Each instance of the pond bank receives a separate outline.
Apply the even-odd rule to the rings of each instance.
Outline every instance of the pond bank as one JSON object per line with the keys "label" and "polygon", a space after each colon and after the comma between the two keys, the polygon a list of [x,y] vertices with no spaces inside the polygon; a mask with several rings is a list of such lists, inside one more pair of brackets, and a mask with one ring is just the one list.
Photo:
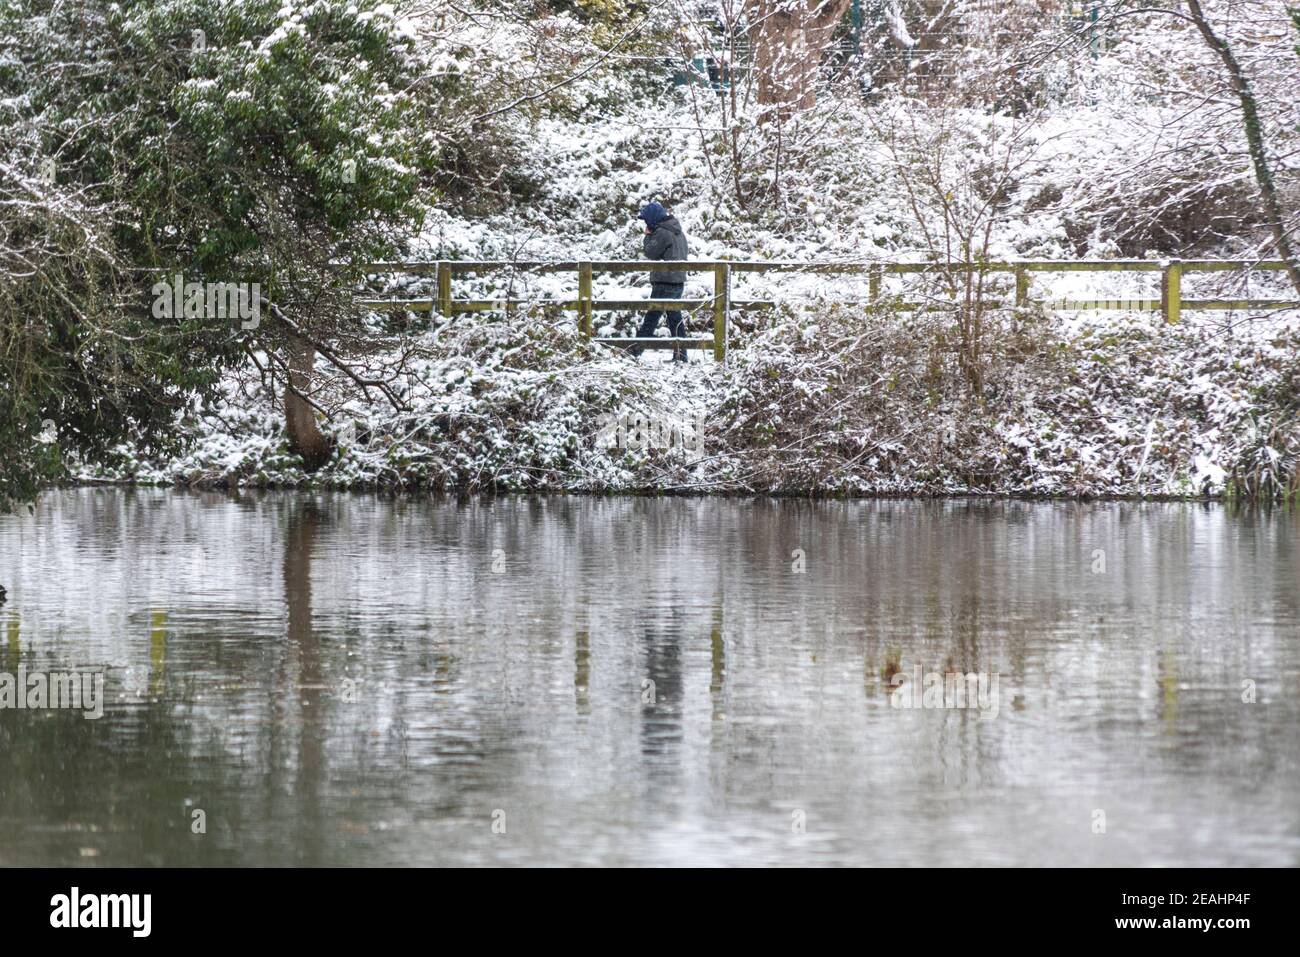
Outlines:
{"label": "pond bank", "polygon": [[326,426],[337,446],[327,466],[309,476],[287,447],[277,405],[257,387],[232,378],[221,406],[182,421],[185,450],[164,457],[123,448],[112,463],[72,469],[72,480],[220,487],[448,490],[533,492],[766,494],[829,497],[987,495],[1039,498],[1289,498],[1296,494],[1300,454],[1300,335],[1294,322],[1268,325],[1167,324],[1145,313],[1105,320],[1069,319],[1027,311],[998,320],[977,344],[975,360],[943,317],[868,313],[829,306],[760,328],[740,328],[726,366],[698,360],[683,367],[648,354],[640,363],[582,340],[573,328],[462,319],[430,336],[416,374],[404,386],[408,409],[401,412],[341,399]]}

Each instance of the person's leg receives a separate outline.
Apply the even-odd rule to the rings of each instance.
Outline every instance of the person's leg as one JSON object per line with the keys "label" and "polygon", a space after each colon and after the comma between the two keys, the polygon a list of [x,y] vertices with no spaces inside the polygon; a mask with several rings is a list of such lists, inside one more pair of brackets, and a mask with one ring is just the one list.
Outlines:
{"label": "person's leg", "polygon": [[[669,330],[671,335],[676,338],[684,338],[686,334],[685,324],[683,314],[680,310],[668,310],[667,317]],[[678,347],[674,349],[673,360],[683,362],[688,361],[688,354],[686,348]],[[675,285],[671,294],[666,298],[673,298],[680,299],[684,293],[684,285]]]}
{"label": "person's leg", "polygon": [[656,309],[652,309],[646,313],[640,326],[637,333],[637,338],[650,338],[655,336],[658,324],[660,319],[664,314],[662,310]]}
{"label": "person's leg", "polygon": [[[663,311],[658,309],[647,311],[636,334],[636,338],[653,338]],[[633,356],[638,357],[643,353],[644,347],[640,345],[633,345],[629,351]]]}
{"label": "person's leg", "polygon": [[[637,338],[654,338],[659,321],[664,314],[662,309],[652,309],[647,311],[637,332]],[[672,298],[661,284],[651,283],[650,296],[652,300],[657,299]],[[643,347],[638,345],[632,347],[630,351],[632,355],[639,356],[643,351]]]}

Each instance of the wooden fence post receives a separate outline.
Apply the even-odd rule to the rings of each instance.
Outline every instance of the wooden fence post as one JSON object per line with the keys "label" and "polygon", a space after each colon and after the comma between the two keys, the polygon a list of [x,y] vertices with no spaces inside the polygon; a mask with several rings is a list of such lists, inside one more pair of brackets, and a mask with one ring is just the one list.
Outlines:
{"label": "wooden fence post", "polygon": [[729,290],[730,266],[726,263],[715,263],[714,270],[714,355],[716,362],[724,362],[727,350],[727,330],[729,307]]}
{"label": "wooden fence post", "polygon": [[579,323],[581,335],[591,339],[592,333],[593,307],[592,302],[592,265],[590,261],[579,262]]}
{"label": "wooden fence post", "polygon": [[451,272],[450,263],[441,261],[437,265],[437,287],[438,309],[441,314],[448,317],[452,316],[451,301]]}
{"label": "wooden fence post", "polygon": [[1181,310],[1181,278],[1182,264],[1180,260],[1175,259],[1168,261],[1163,270],[1161,299],[1164,318],[1167,323],[1179,322]]}
{"label": "wooden fence post", "polygon": [[881,293],[883,266],[877,264],[869,266],[869,298],[873,303],[879,300]]}
{"label": "wooden fence post", "polygon": [[1024,307],[1028,305],[1029,282],[1029,273],[1022,267],[1017,267],[1015,271],[1016,289],[1016,303],[1017,307]]}

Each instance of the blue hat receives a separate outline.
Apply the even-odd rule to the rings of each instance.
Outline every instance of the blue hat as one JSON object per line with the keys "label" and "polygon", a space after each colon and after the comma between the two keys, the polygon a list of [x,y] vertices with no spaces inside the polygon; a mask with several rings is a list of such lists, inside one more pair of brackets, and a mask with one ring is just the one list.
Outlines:
{"label": "blue hat", "polygon": [[649,228],[653,228],[669,216],[668,212],[659,202],[651,202],[642,208],[638,214],[638,218],[645,221]]}

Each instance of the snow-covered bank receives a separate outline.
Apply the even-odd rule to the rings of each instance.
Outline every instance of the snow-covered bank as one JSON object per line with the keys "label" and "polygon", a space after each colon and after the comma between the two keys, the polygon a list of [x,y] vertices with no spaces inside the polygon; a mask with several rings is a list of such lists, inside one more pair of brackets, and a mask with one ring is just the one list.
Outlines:
{"label": "snow-covered bank", "polygon": [[725,367],[703,354],[676,368],[660,352],[636,361],[581,339],[573,328],[467,317],[426,340],[418,375],[408,385],[409,412],[356,404],[329,425],[338,445],[325,469],[308,476],[286,446],[280,415],[257,384],[232,383],[225,406],[184,426],[192,445],[175,458],[149,458],[124,448],[118,465],[74,471],[76,480],[204,485],[619,492],[714,492],[830,495],[983,494],[1054,496],[1185,496],[1255,494],[1273,498],[1293,494],[1300,455],[1300,323],[1280,323],[1249,336],[1218,323],[1167,326],[1151,314],[1068,319],[1029,312],[1005,320],[987,341],[982,397],[973,393],[960,374],[949,321],[904,313],[865,314],[861,309],[824,307],[773,317],[739,336]]}
{"label": "snow-covered bank", "polygon": [[[733,314],[733,352],[724,369],[700,355],[688,369],[673,369],[654,354],[640,363],[580,340],[568,316],[369,315],[346,332],[352,360],[391,382],[402,408],[363,395],[324,360],[316,363],[313,396],[337,445],[325,469],[308,476],[287,449],[277,399],[250,369],[225,382],[226,401],[182,423],[189,449],[164,459],[124,449],[120,462],[78,470],[81,479],[222,484],[590,491],[1161,496],[1295,494],[1299,449],[1295,319],[1196,313],[1170,329],[1153,314],[1054,315],[1000,309],[1013,294],[994,277],[963,305],[955,287],[919,290],[946,313],[868,312],[863,277],[757,272],[735,277],[732,296],[778,301],[778,312]],[[1236,119],[1206,117],[1183,101],[1195,91],[1149,55],[1164,27],[1118,35],[1104,58],[1070,65],[1069,84],[1047,71],[1038,95],[989,102],[885,85],[867,95],[850,83],[820,91],[814,106],[775,126],[749,101],[618,65],[578,74],[551,103],[485,93],[475,125],[447,117],[447,161],[421,229],[400,252],[410,258],[482,260],[635,259],[641,254],[637,209],[651,198],[665,201],[685,226],[696,259],[931,261],[1199,257],[1257,259],[1269,250]],[[1034,273],[1032,300],[1159,298],[1159,273]],[[533,48],[483,44],[479,22],[435,39],[465,97]],[[576,276],[523,270],[457,275],[453,294],[460,298],[565,299],[575,295]],[[1189,272],[1183,298],[1293,299],[1282,272]],[[429,276],[372,277],[368,291],[380,297],[432,297]],[[595,298],[631,299],[643,294],[628,275],[596,275]],[[1278,101],[1268,125],[1279,146],[1290,144],[1292,107]],[[632,316],[600,313],[602,334],[631,334]],[[915,279],[890,276],[881,291],[918,301]],[[688,299],[712,295],[707,275],[687,282]],[[1291,57],[1292,41],[1273,37],[1267,49]],[[649,417],[649,442],[636,416]]]}

